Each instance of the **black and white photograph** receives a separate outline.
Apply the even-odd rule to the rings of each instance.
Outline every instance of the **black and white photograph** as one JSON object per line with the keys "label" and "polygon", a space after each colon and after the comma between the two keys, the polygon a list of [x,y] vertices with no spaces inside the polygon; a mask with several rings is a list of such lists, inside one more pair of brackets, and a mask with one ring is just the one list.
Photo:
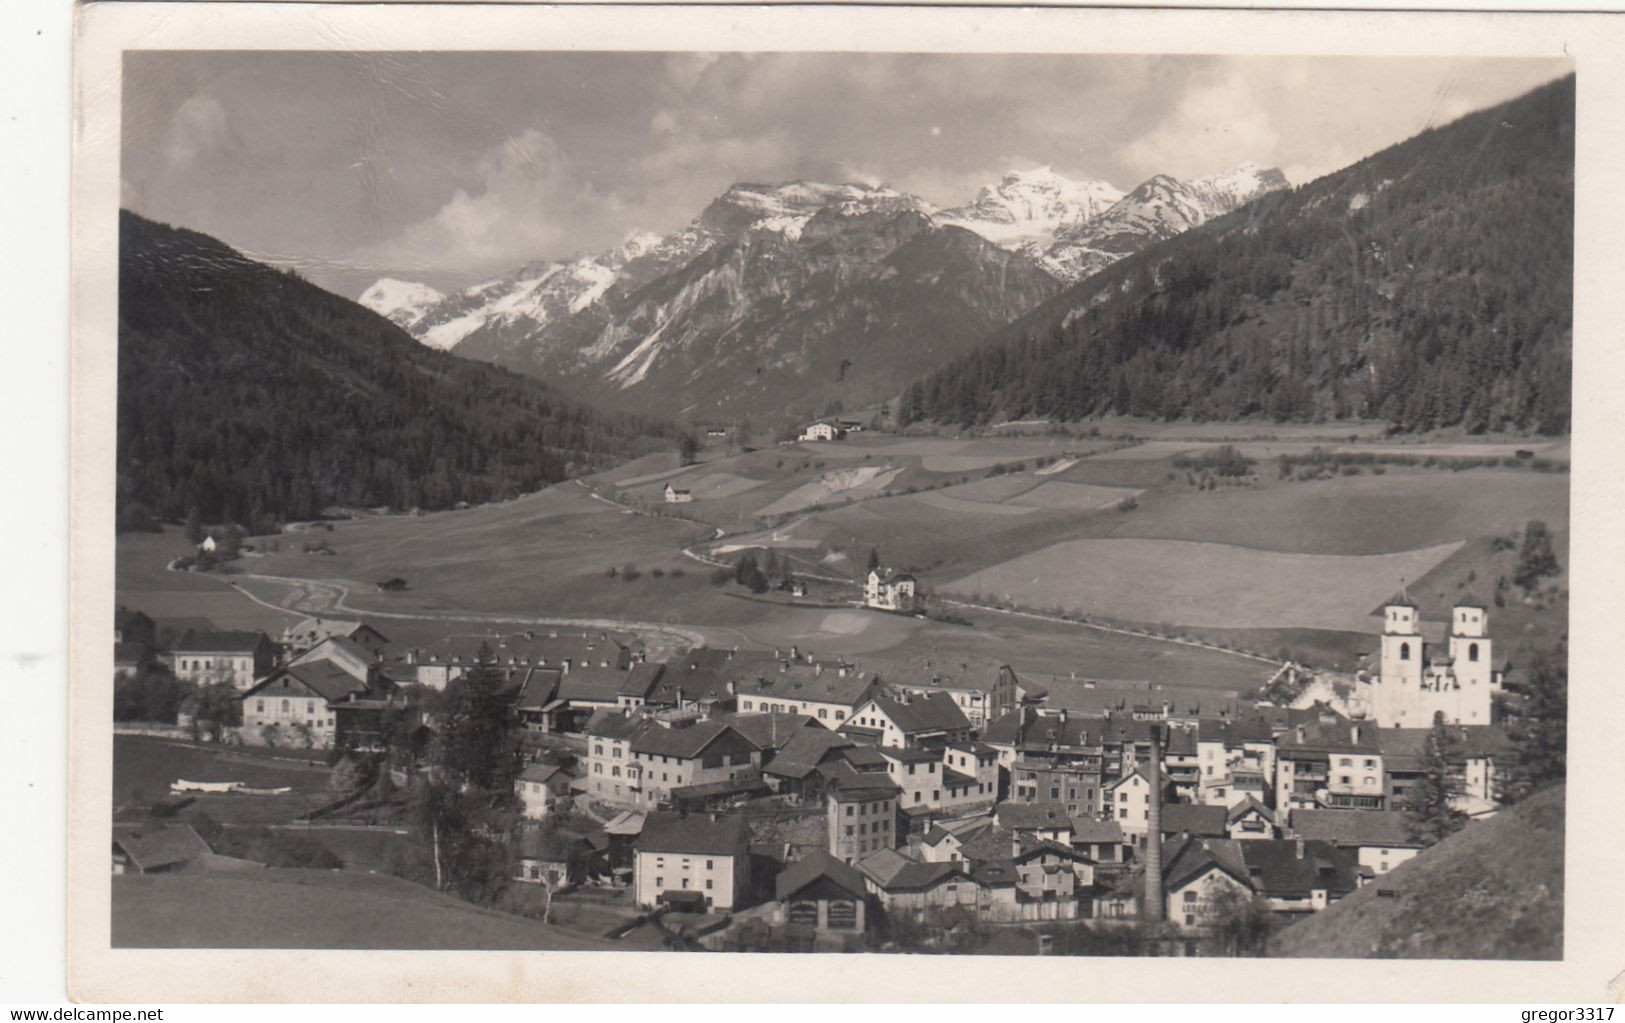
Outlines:
{"label": "black and white photograph", "polygon": [[347,45],[341,30],[312,45],[131,45],[101,69],[118,127],[106,146],[118,198],[77,212],[103,234],[106,345],[96,350],[105,499],[92,519],[106,561],[90,655],[98,720],[77,720],[72,743],[101,750],[94,848],[109,949],[744,953],[787,971],[789,953],[856,953],[870,972],[983,956],[1050,967],[1220,959],[1558,961],[1566,959],[1566,841],[1603,839],[1598,813],[1568,816],[1570,586],[1586,557],[1570,526],[1575,402],[1577,118],[1588,66],[1559,48],[1326,52],[1219,45],[1245,31],[1227,23],[1209,51],[1072,40],[1044,52],[787,43],[719,33],[711,50],[641,34],[630,44]]}

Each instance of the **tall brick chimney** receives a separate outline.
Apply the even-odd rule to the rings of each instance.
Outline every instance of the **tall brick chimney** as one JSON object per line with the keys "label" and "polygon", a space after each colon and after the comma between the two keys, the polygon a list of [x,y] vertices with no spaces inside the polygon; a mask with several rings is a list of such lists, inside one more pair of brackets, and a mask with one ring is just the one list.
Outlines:
{"label": "tall brick chimney", "polygon": [[1162,888],[1162,852],[1161,847],[1162,793],[1160,785],[1160,769],[1162,744],[1161,725],[1153,724],[1150,729],[1150,749],[1148,773],[1149,798],[1145,858],[1145,881],[1142,918],[1151,923],[1163,922],[1165,907]]}

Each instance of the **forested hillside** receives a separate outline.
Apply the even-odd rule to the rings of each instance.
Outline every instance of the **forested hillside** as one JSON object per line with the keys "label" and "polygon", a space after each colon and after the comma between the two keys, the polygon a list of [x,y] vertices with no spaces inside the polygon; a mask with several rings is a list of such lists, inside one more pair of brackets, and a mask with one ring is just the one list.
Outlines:
{"label": "forested hillside", "polygon": [[1264,196],[1234,213],[1161,243],[1075,285],[999,332],[985,345],[908,387],[900,402],[900,418],[970,425],[1005,419],[1126,414],[1158,418],[1315,420],[1363,417],[1387,419],[1402,431],[1463,425],[1468,431],[1511,430],[1566,433],[1570,411],[1575,85],[1572,75],[1510,102],[1422,134],[1303,187]]}
{"label": "forested hillside", "polygon": [[671,445],[676,428],[657,419],[600,412],[566,401],[535,380],[426,348],[384,318],[287,273],[254,262],[214,239],[123,213],[121,217],[117,483],[121,529],[154,518],[180,519],[196,506],[205,520],[261,525],[266,519],[311,517],[329,505],[446,508],[459,501],[480,502],[529,492],[574,473]]}

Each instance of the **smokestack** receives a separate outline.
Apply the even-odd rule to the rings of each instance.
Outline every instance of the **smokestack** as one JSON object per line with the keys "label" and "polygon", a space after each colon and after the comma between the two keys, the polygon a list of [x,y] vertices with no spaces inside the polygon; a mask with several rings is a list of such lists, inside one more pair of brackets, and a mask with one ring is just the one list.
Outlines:
{"label": "smokestack", "polygon": [[1159,726],[1153,724],[1150,730],[1150,753],[1148,779],[1150,783],[1145,865],[1145,881],[1142,918],[1153,924],[1164,921],[1165,909],[1162,887],[1162,853],[1161,846],[1162,796],[1159,782],[1162,741]]}

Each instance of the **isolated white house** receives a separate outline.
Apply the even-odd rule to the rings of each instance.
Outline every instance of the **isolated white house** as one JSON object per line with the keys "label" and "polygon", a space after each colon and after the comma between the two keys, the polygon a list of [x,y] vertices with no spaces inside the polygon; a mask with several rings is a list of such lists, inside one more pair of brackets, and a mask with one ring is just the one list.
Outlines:
{"label": "isolated white house", "polygon": [[844,432],[837,424],[819,421],[805,427],[799,439],[803,441],[831,441],[839,439],[844,436]]}
{"label": "isolated white house", "polygon": [[664,499],[666,503],[685,503],[692,502],[694,499],[691,491],[684,489],[678,489],[669,483],[665,486],[664,493]]}
{"label": "isolated white house", "polygon": [[899,611],[912,611],[917,603],[917,584],[913,576],[905,573],[894,573],[888,569],[875,569],[870,571],[865,590],[865,602],[867,606],[879,609]]}

